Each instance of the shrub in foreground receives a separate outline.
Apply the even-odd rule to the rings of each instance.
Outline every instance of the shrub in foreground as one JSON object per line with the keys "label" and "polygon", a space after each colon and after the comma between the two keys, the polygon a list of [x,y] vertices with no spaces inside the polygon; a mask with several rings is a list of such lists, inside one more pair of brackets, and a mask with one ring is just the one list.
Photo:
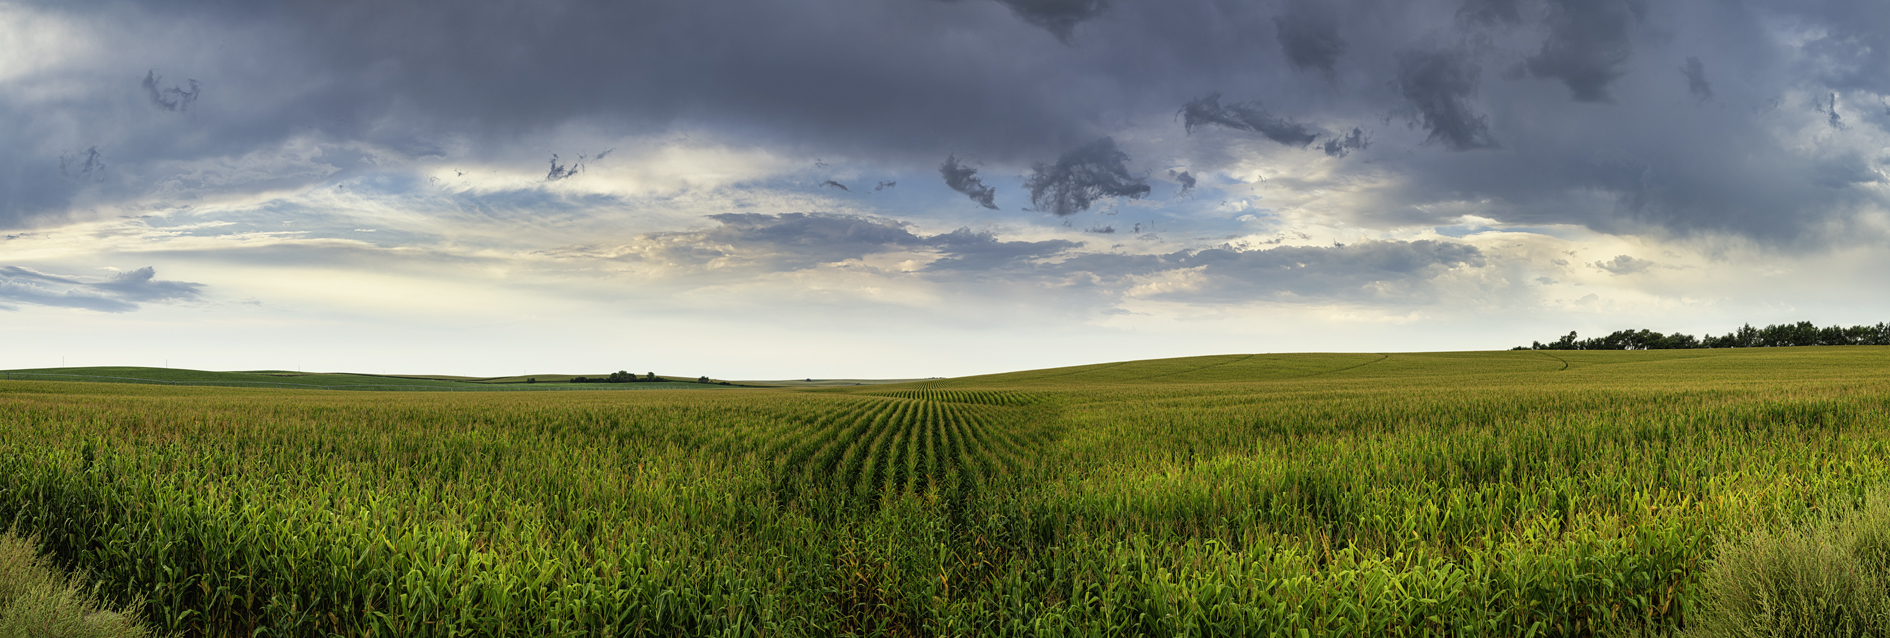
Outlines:
{"label": "shrub in foreground", "polygon": [[0,533],[0,638],[134,638],[154,635],[136,620],[136,604],[117,609],[108,608],[88,590],[81,579],[65,575],[36,551],[36,542],[10,533]]}
{"label": "shrub in foreground", "polygon": [[1706,615],[1693,633],[1700,638],[1815,636],[1890,636],[1890,489],[1873,492],[1860,509],[1830,511],[1802,528],[1757,532],[1723,543],[1715,563],[1703,581],[1707,592]]}

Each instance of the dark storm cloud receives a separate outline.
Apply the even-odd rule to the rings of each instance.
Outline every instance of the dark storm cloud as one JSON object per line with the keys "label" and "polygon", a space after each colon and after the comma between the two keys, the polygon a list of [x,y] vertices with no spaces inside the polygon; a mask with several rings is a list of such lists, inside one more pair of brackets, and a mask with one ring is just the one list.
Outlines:
{"label": "dark storm cloud", "polygon": [[[1846,0],[1813,3],[1743,2],[1737,5],[1653,3],[1642,18],[1631,4],[1605,3],[1575,9],[1610,12],[1605,36],[1585,40],[1590,46],[1621,34],[1633,46],[1619,67],[1610,67],[1607,55],[1562,57],[1599,63],[1575,65],[1609,72],[1587,74],[1615,102],[1605,107],[1571,100],[1575,88],[1566,82],[1533,80],[1526,60],[1515,79],[1490,77],[1455,108],[1422,108],[1410,81],[1402,87],[1416,113],[1472,115],[1432,119],[1470,126],[1428,126],[1433,140],[1453,149],[1452,138],[1502,146],[1481,152],[1437,154],[1395,169],[1406,182],[1381,194],[1384,224],[1449,224],[1442,216],[1420,210],[1418,202],[1467,202],[1484,214],[1514,224],[1571,224],[1609,233],[1663,237],[1733,235],[1796,251],[1814,251],[1881,235],[1864,220],[1888,209],[1882,166],[1871,166],[1866,148],[1883,146],[1890,120],[1862,122],[1853,94],[1877,99],[1890,91],[1890,81],[1853,72],[1875,67],[1875,54],[1837,42],[1890,44],[1890,5]],[[1512,67],[1511,50],[1524,49],[1541,62],[1555,57],[1556,44],[1514,46],[1502,52],[1479,45],[1450,50],[1459,60],[1485,68]],[[1564,16],[1544,25],[1549,40],[1582,41],[1568,32],[1581,21]],[[1690,69],[1698,69],[1715,108],[1700,108],[1701,94],[1685,81]],[[1833,91],[1846,135],[1828,135]]]}
{"label": "dark storm cloud", "polygon": [[1472,23],[1487,26],[1510,25],[1521,24],[1522,18],[1516,0],[1465,0],[1457,13],[1459,17]]}
{"label": "dark storm cloud", "polygon": [[823,0],[800,3],[704,3],[691,0],[603,3],[551,0],[531,6],[427,0],[391,5],[335,5],[314,0],[294,1],[228,13],[309,24],[295,43],[314,48],[325,67],[343,69],[372,84],[340,87],[361,117],[377,117],[399,107],[370,93],[384,89],[421,102],[436,121],[473,123],[484,132],[522,133],[560,122],[602,117],[652,131],[678,123],[740,130],[751,139],[818,145],[824,153],[903,151],[931,155],[949,141],[977,147],[982,157],[1016,159],[1098,133],[1093,125],[1069,117],[1072,108],[1094,98],[1119,99],[1120,86],[1084,88],[1046,61],[1018,61],[1018,53],[1064,57],[1071,47],[1032,32],[1041,29],[1068,40],[1113,8],[1102,0],[1000,0],[996,2],[904,2],[864,4]]}
{"label": "dark storm cloud", "polygon": [[1351,152],[1357,150],[1362,150],[1369,147],[1370,142],[1361,129],[1354,127],[1350,132],[1342,136],[1333,137],[1323,144],[1323,150],[1327,156],[1342,158]]}
{"label": "dark storm cloud", "polygon": [[[995,0],[999,4],[1008,8],[1016,18],[1026,23],[1048,31],[1064,44],[1070,44],[1077,26],[1106,12],[1109,4],[1106,0]],[[956,3],[962,0],[938,0],[947,3]]]}
{"label": "dark storm cloud", "polygon": [[[645,135],[802,157],[843,157],[890,179],[940,168],[947,185],[982,206],[996,207],[994,189],[969,165],[938,165],[939,153],[979,157],[984,176],[1018,174],[1083,142],[1110,135],[1153,166],[1188,166],[1197,174],[1241,164],[1253,150],[1234,135],[1199,135],[1178,141],[1156,133],[1178,106],[1218,88],[1230,95],[1265,95],[1273,135],[1228,108],[1207,123],[1319,147],[1337,157],[1372,143],[1372,162],[1334,168],[1336,181],[1391,184],[1361,221],[1430,222],[1436,204],[1482,203],[1484,215],[1512,223],[1573,225],[1628,234],[1730,233],[1771,245],[1853,241],[1886,206],[1865,148],[1883,148],[1890,117],[1877,106],[1890,96],[1890,4],[1875,0],[1690,0],[1641,4],[1628,0],[1413,0],[1409,2],[1278,0],[859,2],[848,0],[601,3],[559,0],[522,4],[426,0],[374,3],[129,0],[125,2],[28,2],[10,6],[76,24],[62,54],[21,58],[0,83],[0,227],[27,229],[123,208],[163,209],[223,198],[332,187],[359,176],[421,170],[438,158],[558,181],[584,162],[537,164],[573,136],[633,140]],[[1351,146],[1353,123],[1402,117],[1425,133],[1363,129]],[[107,170],[85,173],[77,152],[96,147]],[[1847,134],[1810,137],[1806,123],[1826,133],[1835,113]],[[558,190],[590,188],[593,175],[578,174]],[[1805,109],[1835,92],[1842,106]],[[836,173],[793,176],[811,184]],[[1698,108],[1703,87],[1716,108]],[[1354,180],[1363,169],[1386,179]]]}
{"label": "dark storm cloud", "polygon": [[[362,170],[400,170],[414,161],[443,156],[516,170],[545,170],[548,182],[571,178],[582,162],[533,165],[547,156],[520,154],[567,126],[582,125],[605,136],[664,135],[679,131],[738,146],[803,148],[810,153],[863,158],[894,169],[924,165],[956,145],[1010,168],[1111,131],[1087,116],[1133,102],[1170,103],[1176,98],[1138,94],[1159,68],[1096,84],[1120,70],[1112,60],[1083,60],[1081,33],[1115,8],[1100,0],[857,3],[845,1],[703,3],[687,0],[605,3],[552,0],[528,4],[423,1],[337,4],[316,0],[234,4],[215,0],[132,2],[118,3],[28,3],[21,10],[67,20],[85,38],[69,38],[70,55],[36,56],[0,77],[0,225],[16,228],[57,221],[75,208],[162,196],[182,199],[229,194],[241,160],[266,159],[292,145],[365,146],[379,155]],[[59,153],[94,146],[106,150],[124,182],[85,187],[56,179]],[[316,168],[292,180],[313,187],[351,167]],[[172,75],[166,69],[188,68],[196,84]],[[277,183],[253,191],[286,191],[294,185]],[[1067,72],[1070,61],[1088,70]]]}
{"label": "dark storm cloud", "polygon": [[1025,22],[1048,31],[1066,44],[1070,42],[1076,27],[1085,21],[1098,17],[1108,9],[1108,3],[1104,0],[997,0],[1008,8],[1018,17]]}
{"label": "dark storm cloud", "polygon": [[[1180,189],[1175,193],[1175,198],[1190,193],[1195,187],[1197,183],[1197,179],[1190,172],[1169,170],[1169,175],[1180,185]],[[1114,232],[1112,228],[1110,232]]]}
{"label": "dark storm cloud", "polygon": [[557,181],[573,177],[583,170],[582,155],[578,161],[572,162],[568,165],[559,163],[559,157],[556,153],[549,158],[549,169],[546,176],[546,181]]}
{"label": "dark storm cloud", "polygon": [[1843,119],[1837,108],[1838,97],[1837,93],[1833,92],[1814,100],[1814,107],[1818,112],[1826,115],[1828,127],[1839,130],[1844,130],[1848,127],[1843,123]]}
{"label": "dark storm cloud", "polygon": [[196,101],[201,93],[200,83],[194,79],[187,80],[188,89],[177,86],[162,87],[162,77],[156,74],[155,70],[150,70],[142,81],[142,86],[145,90],[149,99],[154,106],[167,111],[187,111]]}
{"label": "dark storm cloud", "polygon": [[1829,88],[1839,90],[1867,90],[1879,94],[1890,93],[1890,27],[1890,4],[1865,0],[1820,0],[1784,4],[1777,8],[1782,15],[1809,28],[1799,32],[1811,36],[1811,40],[1804,43],[1804,50],[1816,63],[1800,70],[1810,74]]}
{"label": "dark storm cloud", "polygon": [[1498,146],[1490,131],[1487,117],[1476,110],[1469,101],[1478,91],[1480,68],[1465,53],[1447,50],[1406,52],[1399,57],[1399,85],[1402,95],[1417,115],[1418,122],[1430,133],[1428,142],[1440,142],[1457,151]]}
{"label": "dark storm cloud", "polygon": [[1549,35],[1540,52],[1527,60],[1528,69],[1535,77],[1560,80],[1567,86],[1575,100],[1585,102],[1612,102],[1608,86],[1623,74],[1632,54],[1629,27],[1636,13],[1627,0],[1550,0]]}
{"label": "dark storm cloud", "polygon": [[1713,92],[1705,71],[1704,64],[1698,57],[1689,56],[1680,70],[1687,81],[1689,93],[1698,100],[1703,102],[1713,97]]}
{"label": "dark storm cloud", "polygon": [[571,161],[568,165],[559,163],[559,154],[553,154],[549,160],[549,169],[546,176],[546,181],[558,181],[574,177],[585,170],[588,163],[593,163],[604,159],[614,152],[614,148],[601,152],[594,156],[588,156],[581,152],[575,161]]}
{"label": "dark storm cloud", "polygon": [[1064,217],[1085,211],[1097,200],[1120,197],[1139,199],[1151,192],[1145,179],[1132,175],[1127,167],[1128,155],[1117,148],[1113,138],[1104,137],[1062,154],[1055,164],[1035,163],[1032,175],[1025,180],[1024,187],[1030,191],[1034,209]]}
{"label": "dark storm cloud", "polygon": [[[200,297],[201,284],[156,279],[154,269],[150,267],[120,273],[108,278],[83,278],[54,275],[20,267],[0,266],[0,301],[92,310],[102,312],[120,313],[138,310],[140,302],[193,301]],[[7,305],[0,305],[0,309],[16,309]]]}
{"label": "dark storm cloud", "polygon": [[1295,68],[1303,70],[1315,69],[1332,78],[1336,73],[1335,66],[1340,56],[1346,52],[1347,43],[1338,33],[1339,22],[1336,3],[1314,0],[1289,0],[1284,14],[1274,18],[1277,38],[1286,57]]}
{"label": "dark storm cloud", "polygon": [[977,170],[961,163],[952,154],[939,166],[939,172],[948,187],[967,196],[984,208],[995,210],[999,207],[994,204],[995,188],[985,185],[980,178],[976,176]]}
{"label": "dark storm cloud", "polygon": [[1307,126],[1276,116],[1262,108],[1258,102],[1243,102],[1225,106],[1220,105],[1220,93],[1210,93],[1185,104],[1178,113],[1183,119],[1185,130],[1191,133],[1197,126],[1217,125],[1232,129],[1258,133],[1280,144],[1302,148],[1312,143],[1318,135]]}

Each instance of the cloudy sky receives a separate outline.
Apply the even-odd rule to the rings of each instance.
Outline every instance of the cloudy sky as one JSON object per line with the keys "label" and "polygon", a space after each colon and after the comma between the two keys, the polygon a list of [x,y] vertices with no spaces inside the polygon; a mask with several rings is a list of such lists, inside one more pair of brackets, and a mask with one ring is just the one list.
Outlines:
{"label": "cloudy sky", "polygon": [[150,2],[0,2],[0,316],[11,338],[0,366],[123,365],[495,374],[626,369],[729,378],[948,376],[1134,358],[1241,352],[1477,350],[1626,328],[1722,333],[1744,322],[1879,323],[1890,316],[1890,4],[1875,0],[662,0]]}

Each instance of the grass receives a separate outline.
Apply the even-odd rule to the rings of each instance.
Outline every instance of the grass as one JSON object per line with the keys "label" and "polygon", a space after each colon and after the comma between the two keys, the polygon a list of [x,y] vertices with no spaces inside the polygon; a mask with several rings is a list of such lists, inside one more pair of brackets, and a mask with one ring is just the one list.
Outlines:
{"label": "grass", "polygon": [[83,579],[66,574],[54,567],[47,558],[39,554],[34,540],[0,532],[0,638],[139,638],[155,634],[138,622],[136,605],[119,608],[108,608],[97,600]]}
{"label": "grass", "polygon": [[466,391],[502,389],[509,390],[692,389],[725,388],[729,386],[703,385],[690,380],[629,384],[572,384],[567,381],[574,376],[602,377],[608,375],[538,375],[536,383],[525,383],[532,376],[481,378],[459,377],[430,377],[414,375],[376,375],[341,373],[310,373],[274,370],[223,372],[168,368],[128,367],[68,367],[3,370],[13,380],[51,380],[123,383],[160,383],[282,389],[425,390],[429,389]]}
{"label": "grass", "polygon": [[1732,592],[1714,569],[1753,574],[1762,560],[1736,561],[1745,533],[1809,529],[1862,506],[1890,475],[1890,347],[1707,351],[1244,355],[1129,362],[891,385],[714,393],[350,393],[13,381],[0,390],[0,518],[39,536],[60,565],[90,570],[110,601],[143,595],[143,615],[157,629],[189,636],[708,635],[747,636],[1525,636],[1665,635],[1708,630]]}
{"label": "grass", "polygon": [[1860,508],[1833,508],[1799,529],[1763,530],[1733,535],[1723,545],[1703,583],[1709,594],[1703,621],[1693,635],[1700,638],[1828,636],[1890,636],[1890,491],[1875,491]]}

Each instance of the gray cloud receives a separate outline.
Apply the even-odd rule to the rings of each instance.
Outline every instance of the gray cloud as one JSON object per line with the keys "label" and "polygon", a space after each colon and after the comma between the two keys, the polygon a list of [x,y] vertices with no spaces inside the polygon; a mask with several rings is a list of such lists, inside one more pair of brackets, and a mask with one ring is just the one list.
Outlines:
{"label": "gray cloud", "polygon": [[1865,90],[1880,94],[1890,92],[1890,31],[1885,30],[1890,21],[1890,7],[1877,1],[1819,0],[1808,2],[1784,2],[1766,6],[1782,17],[1814,28],[1804,32],[1813,38],[1803,44],[1803,50],[1812,57],[1812,63],[1798,69],[1830,88],[1844,91]]}
{"label": "gray cloud", "polygon": [[1838,96],[1834,91],[1814,100],[1814,107],[1818,112],[1827,115],[1827,123],[1831,129],[1844,130],[1848,128],[1844,123],[1842,117],[1837,108]]}
{"label": "gray cloud", "polygon": [[[1153,296],[1191,302],[1333,298],[1391,301],[1422,301],[1428,293],[1427,282],[1455,267],[1483,267],[1486,258],[1475,246],[1437,241],[1374,241],[1332,246],[1277,246],[1255,249],[1228,246],[1151,255],[1110,252],[1077,252],[1086,244],[1069,240],[1007,241],[993,233],[963,228],[934,235],[915,234],[908,223],[888,218],[827,213],[749,214],[711,215],[719,225],[709,230],[651,236],[669,249],[660,259],[696,263],[732,259],[752,261],[765,271],[795,270],[883,253],[936,251],[938,258],[918,271],[919,275],[942,282],[992,282],[1034,285],[1045,281],[1092,281],[1099,294],[1120,294],[1146,278],[1190,271],[1198,282]],[[1113,235],[1111,227],[1098,227],[1090,232]]]}
{"label": "gray cloud", "polygon": [[[730,213],[708,216],[719,226],[703,231],[660,233],[646,236],[647,243],[660,247],[661,259],[678,263],[703,264],[719,260],[750,261],[755,269],[789,271],[898,251],[936,252],[938,258],[924,269],[930,272],[973,272],[1011,268],[1030,260],[1053,256],[1083,245],[1068,240],[1006,241],[987,231],[974,231],[965,226],[948,233],[925,235],[914,233],[907,222],[882,217],[827,213],[786,213],[782,214]],[[574,248],[556,252],[560,255],[613,255],[629,253],[591,248]]]}
{"label": "gray cloud", "polygon": [[1618,255],[1611,260],[1593,263],[1592,266],[1615,275],[1626,275],[1644,272],[1658,264],[1643,259],[1639,259],[1626,255]]}
{"label": "gray cloud", "polygon": [[1281,246],[1262,249],[1245,249],[1230,247],[1180,251],[1163,255],[1085,254],[1040,267],[1062,275],[1086,274],[1115,287],[1132,285],[1136,279],[1173,271],[1195,271],[1200,279],[1192,285],[1155,293],[1155,297],[1202,302],[1224,302],[1262,299],[1345,298],[1391,301],[1421,301],[1429,293],[1422,285],[1454,267],[1483,267],[1486,258],[1474,246],[1426,240],[1412,241],[1374,241],[1338,246]]}
{"label": "gray cloud", "polygon": [[1343,158],[1351,152],[1357,150],[1362,150],[1369,147],[1370,142],[1361,129],[1354,127],[1350,132],[1342,136],[1335,136],[1324,143],[1323,148],[1325,154],[1332,157]]}
{"label": "gray cloud", "polygon": [[197,100],[201,93],[200,83],[194,79],[187,80],[188,90],[178,86],[161,87],[162,77],[156,74],[154,70],[149,70],[141,85],[146,91],[149,99],[153,105],[163,110],[176,112],[187,111]]}
{"label": "gray cloud", "polygon": [[993,233],[972,231],[968,228],[960,228],[952,232],[932,236],[925,239],[926,243],[939,249],[944,257],[929,264],[926,270],[943,271],[993,270],[1035,259],[1053,256],[1083,246],[1081,242],[1062,240],[1048,240],[1032,242],[999,240]]}
{"label": "gray cloud", "polygon": [[62,155],[59,161],[60,173],[68,177],[82,181],[97,181],[102,180],[106,166],[101,157],[101,153],[97,147],[93,146],[82,152]]}
{"label": "gray cloud", "polygon": [[997,0],[1008,8],[1018,17],[1025,22],[1048,31],[1066,44],[1070,42],[1076,27],[1083,22],[1099,16],[1108,9],[1107,0]]}
{"label": "gray cloud", "polygon": [[755,243],[793,249],[824,261],[854,259],[899,248],[924,245],[924,240],[905,228],[905,224],[887,219],[851,215],[816,213],[788,213],[776,215],[752,213],[728,213],[708,216],[721,224],[721,228],[706,234],[709,240],[730,243]]}
{"label": "gray cloud", "polygon": [[[1628,234],[1728,233],[1808,249],[1861,237],[1865,217],[1886,208],[1866,148],[1881,147],[1890,118],[1874,106],[1890,94],[1890,5],[1872,0],[1759,1],[1650,3],[1643,16],[1629,0],[1413,0],[1082,2],[701,3],[681,0],[588,4],[551,0],[528,12],[503,3],[335,3],[310,0],[24,3],[18,7],[77,24],[82,55],[34,58],[49,66],[0,81],[0,226],[28,229],[111,209],[176,207],[219,197],[321,187],[376,174],[394,179],[430,157],[535,172],[551,137],[669,135],[803,156],[846,157],[892,178],[934,169],[939,152],[979,157],[985,173],[1013,174],[1089,140],[1112,134],[1136,155],[1210,171],[1240,162],[1253,148],[1232,136],[1196,136],[1179,142],[1148,134],[1180,105],[1217,87],[1232,95],[1266,95],[1266,110],[1336,154],[1357,150],[1312,125],[1406,115],[1435,148],[1420,148],[1397,131],[1373,132],[1373,169],[1401,186],[1377,194],[1383,204],[1357,216],[1423,222],[1439,202],[1487,202],[1485,215],[1511,223],[1568,224]],[[1710,72],[1713,110],[1676,100],[1675,61],[1692,57]],[[110,170],[62,179],[60,158],[92,147]],[[1815,115],[1769,107],[1836,92],[1847,105]],[[1802,123],[1827,124],[1835,111],[1849,134],[1801,139]],[[995,191],[981,181],[958,181],[954,190],[993,208]],[[1571,98],[1615,100],[1609,109],[1571,103]],[[1495,74],[1513,68],[1537,81],[1514,81]]]}
{"label": "gray cloud", "polygon": [[1484,258],[1477,248],[1467,245],[1421,240],[1412,242],[1378,241],[1331,247],[1278,247],[1260,250],[1209,249],[1172,259],[1181,267],[1200,267],[1211,283],[1206,289],[1188,294],[1199,297],[1238,298],[1284,293],[1306,296],[1355,296],[1359,297],[1402,296],[1408,291],[1386,292],[1372,284],[1417,282],[1430,279],[1455,266],[1483,266]]}
{"label": "gray cloud", "polygon": [[92,289],[115,296],[121,299],[134,302],[174,301],[197,300],[202,285],[196,283],[156,280],[154,267],[147,266],[134,270],[120,273],[107,280],[91,285]]}
{"label": "gray cloud", "polygon": [[[1197,180],[1189,171],[1178,171],[1170,170],[1169,175],[1181,186],[1175,195],[1176,198],[1189,193],[1196,187]],[[1114,232],[1112,228],[1109,232]]]}
{"label": "gray cloud", "polygon": [[1185,130],[1190,133],[1198,126],[1217,125],[1238,130],[1258,133],[1280,144],[1302,148],[1312,143],[1318,134],[1306,126],[1274,115],[1264,110],[1258,102],[1245,102],[1222,106],[1219,101],[1220,95],[1217,91],[1195,99],[1185,104],[1178,113],[1183,119]]}
{"label": "gray cloud", "polygon": [[1703,102],[1713,97],[1713,91],[1705,73],[1704,63],[1697,57],[1689,55],[1680,70],[1686,79],[1689,93],[1696,99]]}
{"label": "gray cloud", "polygon": [[553,154],[549,160],[549,169],[546,176],[546,181],[557,181],[573,177],[583,170],[583,158],[581,154],[579,160],[566,165],[560,163],[558,154]]}
{"label": "gray cloud", "polygon": [[[527,168],[544,157],[520,154],[572,123],[606,136],[691,132],[738,145],[803,147],[812,153],[860,158],[893,168],[910,168],[956,145],[1011,167],[1110,131],[1082,114],[1115,108],[1124,99],[1162,103],[1175,98],[1135,95],[1139,77],[1095,83],[1085,78],[1112,75],[1113,62],[1084,60],[1037,28],[1068,38],[1112,8],[1099,0],[1004,0],[999,3],[887,3],[871,6],[828,0],[787,5],[745,2],[718,5],[676,0],[577,6],[554,0],[530,12],[508,5],[421,0],[412,3],[338,6],[316,0],[240,5],[213,0],[154,3],[28,3],[21,9],[54,16],[79,27],[81,55],[34,58],[61,66],[8,76],[0,118],[0,226],[31,226],[63,218],[81,197],[87,206],[176,194],[179,183],[201,197],[245,188],[222,175],[280,154],[323,164],[305,145],[372,148],[378,162],[305,173],[255,190],[276,192],[298,184],[313,186],[351,169],[390,171],[448,152],[465,161]],[[96,146],[107,151],[123,182],[88,188],[42,178],[57,171],[57,150]],[[154,69],[187,66],[198,84],[167,78]],[[1088,71],[1066,74],[1062,60],[1074,56]],[[187,109],[198,118],[163,117]],[[1052,55],[1030,62],[1018,54]]]}
{"label": "gray cloud", "polygon": [[939,172],[948,187],[967,196],[984,208],[995,210],[999,208],[994,204],[995,188],[985,185],[980,178],[976,176],[977,170],[958,161],[954,155],[950,155],[939,167]]}
{"label": "gray cloud", "polygon": [[549,160],[549,168],[545,181],[558,181],[574,177],[585,170],[587,163],[593,163],[604,159],[614,152],[614,148],[601,152],[594,156],[588,156],[581,152],[575,161],[571,162],[567,165],[559,163],[559,155],[553,154]]}
{"label": "gray cloud", "polygon": [[[1008,8],[1016,18],[1028,24],[1043,29],[1056,37],[1059,42],[1070,44],[1077,26],[1101,15],[1107,10],[1109,4],[1107,0],[995,0],[999,4]],[[961,0],[939,0],[946,3],[955,3]]]}
{"label": "gray cloud", "polygon": [[[1849,67],[1815,52],[1813,45],[1781,39],[1772,28],[1781,16],[1860,37],[1868,29],[1826,23],[1838,14],[1850,22],[1890,28],[1890,10],[1863,12],[1859,3],[1840,2],[1817,5],[1753,3],[1748,10],[1704,12],[1692,5],[1668,5],[1650,13],[1622,74],[1606,87],[1618,102],[1607,108],[1572,101],[1564,83],[1491,80],[1473,102],[1489,139],[1503,147],[1492,151],[1426,157],[1397,169],[1408,182],[1382,193],[1386,216],[1400,224],[1449,223],[1403,202],[1479,201],[1483,214],[1517,224],[1574,224],[1609,233],[1663,237],[1705,237],[1728,233],[1794,251],[1811,251],[1877,234],[1858,218],[1890,207],[1890,200],[1863,184],[1881,183],[1882,173],[1854,146],[1863,139],[1882,139],[1890,122],[1862,124],[1850,109],[1839,108],[1851,135],[1816,135],[1805,126],[1829,124],[1829,108],[1810,114],[1779,106],[1830,95],[1823,71]],[[1716,108],[1700,108],[1674,76],[1674,62],[1697,56],[1710,81]],[[1459,56],[1482,65],[1508,64],[1504,55],[1475,48]]]}
{"label": "gray cloud", "polygon": [[1336,14],[1337,8],[1333,3],[1314,0],[1289,0],[1284,14],[1274,18],[1277,38],[1289,62],[1297,69],[1317,69],[1330,78],[1335,76],[1337,59],[1346,52],[1347,42],[1338,34],[1339,20]]}
{"label": "gray cloud", "polygon": [[[0,301],[92,310],[101,312],[120,313],[138,310],[141,302],[194,301],[200,298],[201,284],[185,282],[157,280],[152,266],[125,272],[107,278],[83,278],[54,275],[16,266],[0,266]],[[17,308],[0,303],[0,309],[13,310]]]}
{"label": "gray cloud", "polygon": [[1522,19],[1516,0],[1465,0],[1457,13],[1460,18],[1479,25],[1488,26],[1513,25],[1522,23]]}
{"label": "gray cloud", "polygon": [[1457,151],[1498,146],[1489,129],[1488,119],[1470,104],[1470,99],[1476,95],[1479,83],[1480,69],[1468,56],[1460,52],[1441,50],[1406,52],[1399,57],[1399,84],[1402,95],[1416,112],[1419,123],[1430,132],[1428,142],[1440,142]]}
{"label": "gray cloud", "polygon": [[1087,210],[1098,199],[1117,197],[1140,199],[1151,191],[1145,179],[1133,176],[1127,168],[1128,156],[1117,148],[1113,138],[1105,137],[1063,153],[1055,164],[1035,164],[1033,173],[1023,184],[1031,193],[1031,200],[1035,210],[1052,213],[1061,218]]}
{"label": "gray cloud", "polygon": [[1629,0],[1550,0],[1549,35],[1540,52],[1527,60],[1528,69],[1535,77],[1561,80],[1567,87],[1575,100],[1583,102],[1612,102],[1608,86],[1623,74],[1633,51],[1628,29],[1636,14]]}

